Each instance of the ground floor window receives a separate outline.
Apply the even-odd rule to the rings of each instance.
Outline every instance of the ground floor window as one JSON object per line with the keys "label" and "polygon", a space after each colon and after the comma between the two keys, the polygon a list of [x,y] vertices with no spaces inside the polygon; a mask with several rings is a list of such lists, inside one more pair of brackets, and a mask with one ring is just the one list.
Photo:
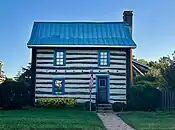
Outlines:
{"label": "ground floor window", "polygon": [[61,78],[57,79],[53,79],[52,93],[54,95],[64,95],[64,90],[65,82],[64,78]]}

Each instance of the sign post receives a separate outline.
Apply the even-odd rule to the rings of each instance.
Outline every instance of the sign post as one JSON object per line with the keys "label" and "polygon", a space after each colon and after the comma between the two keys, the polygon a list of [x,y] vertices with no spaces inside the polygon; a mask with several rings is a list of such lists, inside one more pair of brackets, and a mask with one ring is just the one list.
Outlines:
{"label": "sign post", "polygon": [[93,70],[91,68],[90,75],[91,73],[90,79],[90,83],[89,87],[90,93],[90,105],[89,103],[90,107],[90,113],[91,111],[91,98],[93,85]]}
{"label": "sign post", "polygon": [[90,113],[91,111],[91,89],[90,91]]}

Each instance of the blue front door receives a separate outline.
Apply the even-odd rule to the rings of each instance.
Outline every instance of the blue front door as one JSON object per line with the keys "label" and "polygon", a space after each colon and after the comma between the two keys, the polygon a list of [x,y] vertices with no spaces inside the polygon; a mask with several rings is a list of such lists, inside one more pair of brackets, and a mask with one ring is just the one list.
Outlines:
{"label": "blue front door", "polygon": [[96,96],[97,100],[97,103],[108,103],[108,92],[109,94],[108,90],[108,86],[109,88],[108,83],[109,81],[107,76],[98,76],[97,79],[97,98]]}

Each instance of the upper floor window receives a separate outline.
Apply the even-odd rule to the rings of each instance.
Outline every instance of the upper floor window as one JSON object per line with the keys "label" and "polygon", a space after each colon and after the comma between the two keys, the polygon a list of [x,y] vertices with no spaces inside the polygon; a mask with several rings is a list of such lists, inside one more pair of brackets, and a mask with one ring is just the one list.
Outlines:
{"label": "upper floor window", "polygon": [[107,51],[100,51],[98,55],[98,65],[101,66],[110,66],[110,53]]}
{"label": "upper floor window", "polygon": [[64,66],[66,62],[66,54],[64,50],[55,50],[54,57],[54,65],[60,66]]}

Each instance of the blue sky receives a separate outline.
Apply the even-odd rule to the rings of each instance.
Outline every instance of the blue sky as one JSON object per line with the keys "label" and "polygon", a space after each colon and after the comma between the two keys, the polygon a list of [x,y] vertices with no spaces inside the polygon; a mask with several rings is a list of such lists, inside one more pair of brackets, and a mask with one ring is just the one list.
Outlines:
{"label": "blue sky", "polygon": [[166,55],[171,55],[175,47],[175,9],[174,11],[175,4],[175,0],[110,0],[0,0],[0,60],[4,62],[4,68],[5,74],[9,77],[16,76],[17,71],[21,70],[21,66],[26,66],[30,61],[30,52],[31,50],[27,48],[26,44],[28,41],[31,31],[33,22],[36,21],[122,21],[122,14],[124,10],[133,10],[134,12],[133,38],[137,44],[137,48],[134,52],[137,58],[143,58],[149,60],[156,60],[160,57]]}

